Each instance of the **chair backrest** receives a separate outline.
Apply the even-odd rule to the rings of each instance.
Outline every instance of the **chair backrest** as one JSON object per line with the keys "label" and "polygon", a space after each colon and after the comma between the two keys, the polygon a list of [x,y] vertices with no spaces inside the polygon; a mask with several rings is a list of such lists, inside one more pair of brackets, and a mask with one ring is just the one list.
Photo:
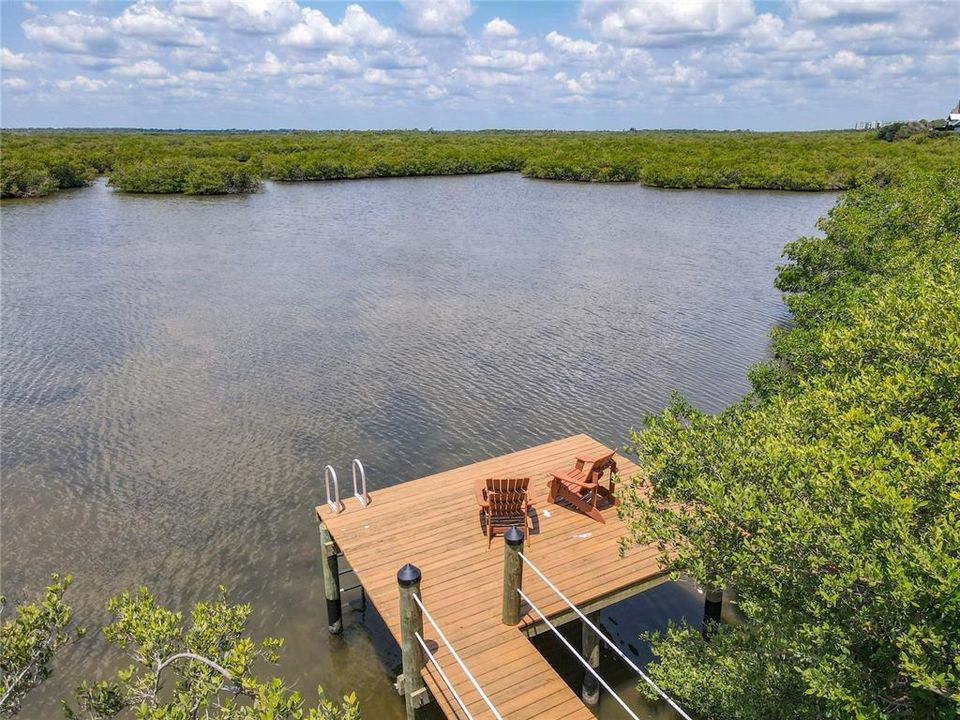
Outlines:
{"label": "chair backrest", "polygon": [[487,494],[491,515],[495,517],[499,516],[514,515],[522,514],[525,510],[524,506],[526,499],[526,490],[491,492]]}
{"label": "chair backrest", "polygon": [[611,451],[608,453],[597,457],[590,463],[580,460],[577,461],[577,466],[587,477],[591,483],[594,479],[594,475],[598,470],[609,462],[615,453],[615,451]]}
{"label": "chair backrest", "polygon": [[530,479],[528,478],[488,478],[485,482],[485,488],[486,494],[495,493],[502,493],[523,491],[527,491]]}

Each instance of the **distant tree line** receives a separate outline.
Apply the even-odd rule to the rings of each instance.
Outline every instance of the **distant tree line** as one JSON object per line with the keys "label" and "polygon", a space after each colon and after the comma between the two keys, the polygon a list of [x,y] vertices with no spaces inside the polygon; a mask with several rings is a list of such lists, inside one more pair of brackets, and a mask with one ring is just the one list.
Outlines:
{"label": "distant tree line", "polygon": [[946,121],[915,120],[917,121],[894,122],[883,126],[875,133],[878,139],[890,142],[900,140],[904,140],[917,136],[936,137],[939,133],[940,128],[944,127]]}
{"label": "distant tree line", "polygon": [[34,197],[89,184],[98,176],[106,175],[111,186],[121,192],[152,193],[223,194],[255,192],[264,180],[289,181],[469,174],[514,171],[531,178],[600,182],[639,182],[654,187],[792,190],[843,190],[877,180],[886,182],[907,172],[947,170],[960,165],[960,138],[953,133],[912,133],[908,142],[884,143],[871,134],[848,132],[779,133],[668,131],[616,132],[499,131],[467,132],[405,131],[357,132],[251,132],[7,131],[1,133],[0,182],[3,197]]}

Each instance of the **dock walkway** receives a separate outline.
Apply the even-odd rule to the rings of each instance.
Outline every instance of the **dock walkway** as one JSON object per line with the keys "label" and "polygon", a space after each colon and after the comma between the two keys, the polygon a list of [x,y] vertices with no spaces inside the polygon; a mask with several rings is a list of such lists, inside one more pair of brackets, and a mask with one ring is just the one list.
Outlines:
{"label": "dock walkway", "polygon": [[[583,612],[591,612],[666,580],[656,561],[656,548],[637,547],[621,558],[617,541],[627,532],[613,507],[602,511],[607,524],[598,523],[567,507],[546,504],[548,472],[572,465],[575,454],[600,449],[600,443],[583,434],[375,491],[367,508],[351,497],[339,515],[324,505],[316,508],[318,519],[323,522],[396,640],[400,643],[397,570],[408,561],[422,570],[421,600],[505,720],[580,718],[588,720],[594,717],[581,700],[556,673],[527,637],[543,629],[540,620],[524,604],[519,628],[501,624],[504,542],[499,536],[489,550],[481,527],[473,488],[476,480],[491,477],[530,477],[538,518],[524,552]],[[424,638],[440,645],[435,655],[474,718],[491,718],[492,714],[431,627],[425,621]],[[547,616],[562,623],[572,617],[568,607],[528,568],[524,571],[523,590]],[[448,718],[467,718],[429,662],[422,673],[428,689]],[[622,479],[640,470],[623,456],[615,456]]]}

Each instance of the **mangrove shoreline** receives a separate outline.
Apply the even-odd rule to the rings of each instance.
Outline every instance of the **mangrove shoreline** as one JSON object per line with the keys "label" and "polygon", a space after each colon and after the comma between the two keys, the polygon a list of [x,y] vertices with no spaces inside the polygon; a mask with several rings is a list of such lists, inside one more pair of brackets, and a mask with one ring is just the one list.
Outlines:
{"label": "mangrove shoreline", "polygon": [[611,132],[488,131],[472,132],[394,131],[372,132],[200,132],[3,130],[0,134],[0,176],[3,198],[46,196],[66,188],[87,186],[101,175],[118,191],[134,193],[232,194],[258,191],[264,180],[298,181],[476,174],[513,171],[533,179],[588,182],[638,182],[649,187],[821,191],[845,190],[871,182],[886,183],[915,170],[944,171],[960,165],[960,138],[953,133],[920,134],[891,143],[877,137],[877,133],[853,131],[772,133],[651,131]]}

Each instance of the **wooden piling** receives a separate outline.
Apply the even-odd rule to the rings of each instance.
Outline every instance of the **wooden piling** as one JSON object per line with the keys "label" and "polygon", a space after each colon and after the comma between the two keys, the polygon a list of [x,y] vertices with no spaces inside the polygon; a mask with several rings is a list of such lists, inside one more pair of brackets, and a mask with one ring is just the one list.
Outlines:
{"label": "wooden piling", "polygon": [[397,574],[400,600],[399,605],[402,664],[402,688],[405,701],[406,715],[407,720],[415,720],[419,708],[426,704],[426,691],[421,672],[424,664],[422,648],[416,634],[423,638],[423,621],[422,612],[413,596],[420,597],[421,572],[418,568],[409,563],[401,567]]}
{"label": "wooden piling", "polygon": [[518,625],[520,617],[520,596],[518,591],[522,586],[523,561],[519,554],[523,551],[524,533],[517,527],[512,527],[505,533],[502,604],[502,623],[506,625]]}
{"label": "wooden piling", "polygon": [[704,611],[702,633],[704,639],[709,639],[709,635],[713,630],[721,621],[723,591],[723,587],[708,587],[705,592]]}
{"label": "wooden piling", "polygon": [[331,534],[324,523],[320,522],[320,530],[323,559],[322,563],[324,592],[326,600],[328,623],[328,629],[331,634],[341,634],[343,629],[338,556],[338,551]]}
{"label": "wooden piling", "polygon": [[[581,621],[582,629],[582,656],[591,668],[598,671],[600,666],[600,639],[597,633],[592,629],[588,623]],[[588,671],[584,670],[581,692],[581,698],[586,706],[593,707],[599,705],[600,695],[600,684],[596,677]],[[596,611],[587,615],[591,622],[598,627],[600,622],[600,612]]]}

